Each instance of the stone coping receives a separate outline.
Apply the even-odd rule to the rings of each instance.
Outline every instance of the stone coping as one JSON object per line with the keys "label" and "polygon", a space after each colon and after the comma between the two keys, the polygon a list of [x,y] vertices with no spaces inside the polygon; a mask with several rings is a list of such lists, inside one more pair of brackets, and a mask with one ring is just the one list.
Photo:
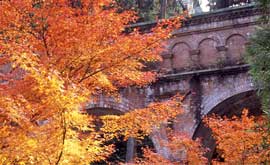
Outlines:
{"label": "stone coping", "polygon": [[[231,7],[203,13],[191,15],[191,19],[189,19],[183,22],[183,27],[198,25],[208,23],[217,22],[234,19],[240,18],[254,16],[263,14],[262,13],[262,11],[253,4],[249,4],[247,5],[235,7]],[[155,26],[157,22],[158,21],[151,21],[147,22],[143,22],[130,25],[128,28],[141,28],[141,29],[146,31]]]}
{"label": "stone coping", "polygon": [[220,73],[227,74],[243,72],[247,72],[250,66],[249,64],[244,64],[242,65],[231,66],[220,68],[214,68],[199,70],[183,72],[171,74],[162,75],[158,77],[158,80],[176,80],[180,79],[184,77],[191,76],[198,76],[207,75],[222,74]]}

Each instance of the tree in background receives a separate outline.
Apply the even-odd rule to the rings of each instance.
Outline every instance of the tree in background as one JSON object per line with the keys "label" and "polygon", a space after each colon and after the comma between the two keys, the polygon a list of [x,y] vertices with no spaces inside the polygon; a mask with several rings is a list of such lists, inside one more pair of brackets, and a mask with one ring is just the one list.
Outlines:
{"label": "tree in background", "polygon": [[259,5],[263,11],[263,15],[260,20],[261,24],[257,29],[256,33],[250,38],[250,42],[246,50],[246,61],[251,65],[250,68],[250,73],[253,78],[258,86],[259,90],[258,94],[261,96],[262,100],[262,108],[264,112],[268,117],[269,121],[269,132],[270,130],[270,26],[269,22],[270,2],[269,0],[258,0]]}
{"label": "tree in background", "polygon": [[[87,164],[94,161],[103,160],[114,150],[112,146],[106,146],[102,143],[107,139],[94,129],[95,125],[93,117],[85,114],[84,106],[91,96],[102,94],[113,96],[117,96],[119,88],[134,85],[142,86],[155,80],[155,73],[143,71],[145,62],[160,60],[160,46],[163,40],[168,38],[172,29],[180,26],[183,16],[168,20],[161,21],[147,34],[141,34],[137,28],[127,34],[123,32],[128,24],[137,20],[136,14],[132,11],[126,11],[120,12],[114,1],[108,0],[50,0],[46,1],[38,0],[1,0],[0,5],[0,61],[3,71],[1,72],[0,97],[0,164]],[[158,121],[150,124],[157,124],[174,116],[176,109],[171,108],[162,115],[163,110]],[[155,111],[149,111],[145,117],[150,118],[156,115]],[[141,118],[135,113],[131,121],[126,120],[132,125],[136,118]]]}
{"label": "tree in background", "polygon": [[153,21],[158,19],[159,18],[168,18],[174,16],[176,16],[183,12],[183,7],[184,7],[181,0],[133,0],[117,0],[118,4],[125,10],[129,10],[132,9],[138,12],[139,18],[139,22],[149,21]]}

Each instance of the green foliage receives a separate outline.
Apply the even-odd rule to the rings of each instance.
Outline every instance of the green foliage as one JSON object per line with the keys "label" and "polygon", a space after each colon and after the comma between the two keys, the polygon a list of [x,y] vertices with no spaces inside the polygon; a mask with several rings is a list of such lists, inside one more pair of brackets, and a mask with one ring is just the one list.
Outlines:
{"label": "green foliage", "polygon": [[263,110],[264,110],[266,114],[270,116],[270,110],[269,112],[270,106],[270,27],[264,27],[266,28],[262,28],[258,29],[254,36],[250,39],[250,45],[247,47],[246,52],[246,56],[247,62],[251,65],[250,72],[255,81],[259,86],[260,89],[259,94],[262,98]]}
{"label": "green foliage", "polygon": [[152,0],[144,1],[136,0],[115,0],[122,9],[123,10],[135,10],[138,14],[140,23],[141,22],[146,21],[150,21],[155,19],[155,18],[159,16],[159,12],[160,8],[159,0]]}
{"label": "green foliage", "polygon": [[159,0],[153,0],[152,2],[142,6],[143,7],[138,8],[138,12],[140,17],[142,21],[149,21],[154,20],[159,17],[160,11],[160,5]]}
{"label": "green foliage", "polygon": [[264,8],[266,8],[270,6],[270,0],[258,0],[258,3]]}
{"label": "green foliage", "polygon": [[262,23],[268,25],[269,27],[270,21],[270,14],[269,16],[270,10],[270,0],[258,0],[258,4],[259,4],[263,11],[263,16],[261,17]]}
{"label": "green foliage", "polygon": [[177,15],[179,15],[182,11],[183,13],[183,9],[179,1],[180,0],[174,0],[172,1],[173,0],[169,1],[168,2],[166,16],[166,18],[171,17]]}
{"label": "green foliage", "polygon": [[265,113],[269,118],[269,123],[270,121],[270,28],[269,24],[270,19],[269,15],[270,9],[270,0],[258,0],[257,2],[259,6],[262,9],[263,13],[261,19],[260,17],[261,24],[260,28],[259,26],[256,33],[252,37],[250,40],[250,43],[246,50],[246,61],[251,65],[250,72],[252,76],[255,81],[259,86],[259,95],[261,96],[262,100],[262,108]]}
{"label": "green foliage", "polygon": [[[160,18],[161,6],[161,0],[116,0],[116,1],[120,7],[124,10],[130,10],[130,9],[134,10],[138,12],[139,20],[139,22],[150,21],[157,20],[155,19]],[[183,10],[181,6],[177,0],[170,0],[168,1],[167,1],[165,17],[168,18],[174,16],[179,15]]]}

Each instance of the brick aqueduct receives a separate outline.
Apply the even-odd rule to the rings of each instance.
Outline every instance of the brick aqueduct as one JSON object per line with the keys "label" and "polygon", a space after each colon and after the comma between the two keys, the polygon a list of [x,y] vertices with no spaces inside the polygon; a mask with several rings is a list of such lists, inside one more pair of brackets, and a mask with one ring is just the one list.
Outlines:
{"label": "brick aqueduct", "polygon": [[[151,102],[161,100],[165,100],[177,93],[183,94],[187,96],[184,102],[185,106],[185,114],[179,117],[174,123],[175,130],[185,132],[192,138],[203,137],[203,143],[213,151],[208,153],[208,157],[212,157],[214,151],[215,145],[208,129],[204,127],[201,121],[203,116],[213,113],[230,116],[235,114],[239,114],[243,108],[247,108],[256,115],[259,112],[260,102],[255,93],[256,90],[248,73],[249,66],[244,63],[243,55],[245,46],[251,34],[253,34],[260,14],[260,10],[251,5],[224,9],[217,11],[193,16],[193,18],[187,22],[185,26],[174,32],[174,37],[168,41],[168,46],[166,50],[162,55],[164,60],[160,63],[156,69],[163,73],[156,82],[142,89],[132,88],[123,89],[121,93],[122,98],[120,102],[113,100],[115,99],[100,96],[98,101],[89,103],[88,108],[96,111],[99,115],[108,114],[122,114],[134,108],[144,107]],[[169,156],[165,148],[160,148],[156,145],[156,149],[165,156]],[[161,131],[154,136],[164,137],[164,131]],[[147,27],[152,25],[146,24],[138,25]],[[127,159],[132,155],[133,154],[128,152]],[[130,140],[127,144],[133,144]],[[155,141],[153,136],[152,140]]]}

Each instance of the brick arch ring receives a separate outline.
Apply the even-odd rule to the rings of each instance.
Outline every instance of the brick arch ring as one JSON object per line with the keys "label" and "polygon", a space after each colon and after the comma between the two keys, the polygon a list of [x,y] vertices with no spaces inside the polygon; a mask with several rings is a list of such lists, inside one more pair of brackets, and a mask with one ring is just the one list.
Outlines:
{"label": "brick arch ring", "polygon": [[228,90],[221,93],[217,96],[212,96],[208,98],[202,103],[201,108],[201,116],[204,116],[210,113],[212,109],[224,101],[231,97],[242,93],[256,90],[256,89],[252,81],[248,82],[245,83],[245,84],[238,86],[233,90]]}
{"label": "brick arch ring", "polygon": [[120,96],[120,98],[119,99],[115,99],[117,98],[101,95],[100,95],[92,99],[91,100],[91,101],[87,103],[86,108],[87,109],[94,109],[101,108],[114,110],[119,111],[122,113],[126,113],[130,111],[136,107],[129,101],[129,100],[125,98]]}

